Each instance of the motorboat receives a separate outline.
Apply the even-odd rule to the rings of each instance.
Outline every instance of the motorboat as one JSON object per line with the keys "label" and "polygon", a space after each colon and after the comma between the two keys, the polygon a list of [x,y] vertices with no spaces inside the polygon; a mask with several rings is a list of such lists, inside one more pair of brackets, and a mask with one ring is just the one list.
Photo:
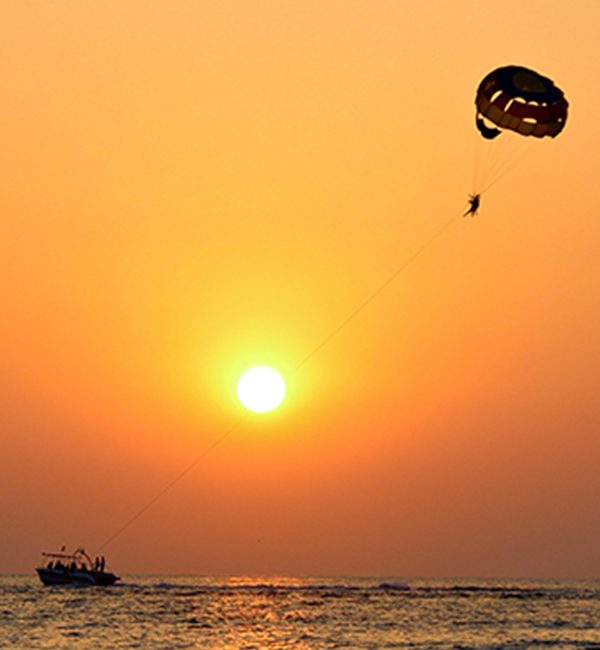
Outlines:
{"label": "motorboat", "polygon": [[106,586],[112,585],[121,578],[106,569],[105,557],[96,557],[93,561],[83,548],[78,548],[72,553],[66,553],[64,546],[59,553],[42,552],[42,566],[35,568],[44,585]]}

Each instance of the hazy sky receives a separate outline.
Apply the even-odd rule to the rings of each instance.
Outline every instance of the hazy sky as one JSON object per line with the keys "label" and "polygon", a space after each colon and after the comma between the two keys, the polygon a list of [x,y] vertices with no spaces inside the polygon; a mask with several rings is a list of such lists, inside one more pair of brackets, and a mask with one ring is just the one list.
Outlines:
{"label": "hazy sky", "polygon": [[[235,379],[256,362],[279,368],[288,382],[288,398],[275,413],[251,416],[105,550],[117,572],[522,576],[600,576],[600,214],[600,3],[596,1],[412,2],[397,0],[77,1],[3,2],[0,6],[0,308],[0,571],[31,571],[41,550],[82,544],[92,552],[244,415],[235,397]],[[527,65],[553,78],[570,100],[569,122],[558,139],[536,143],[517,167],[486,191],[478,219],[458,219],[336,336],[294,371],[350,314],[464,206],[489,152],[474,128],[474,91],[481,78],[493,68],[510,63]],[[503,135],[507,147],[520,147],[523,139]]]}

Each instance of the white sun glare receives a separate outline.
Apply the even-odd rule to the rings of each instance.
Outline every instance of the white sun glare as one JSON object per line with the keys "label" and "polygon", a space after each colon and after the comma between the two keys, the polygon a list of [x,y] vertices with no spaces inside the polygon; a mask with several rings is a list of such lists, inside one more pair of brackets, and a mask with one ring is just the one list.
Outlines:
{"label": "white sun glare", "polygon": [[250,369],[243,373],[239,379],[237,385],[237,394],[240,401],[246,408],[254,412],[259,413],[268,412],[279,406],[285,396],[285,384],[283,379],[279,373],[270,367],[262,366],[258,366]]}

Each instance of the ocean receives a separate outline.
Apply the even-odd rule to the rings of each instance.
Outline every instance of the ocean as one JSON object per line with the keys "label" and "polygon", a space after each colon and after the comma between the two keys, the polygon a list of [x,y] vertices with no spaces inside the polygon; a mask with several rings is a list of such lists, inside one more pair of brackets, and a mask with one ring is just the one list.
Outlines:
{"label": "ocean", "polygon": [[208,578],[184,576],[127,576],[114,587],[43,587],[35,575],[0,577],[0,648],[98,650],[121,648],[164,649],[208,648],[253,650],[402,648],[436,650],[474,650],[577,649],[600,650],[600,581],[516,580],[348,578]]}

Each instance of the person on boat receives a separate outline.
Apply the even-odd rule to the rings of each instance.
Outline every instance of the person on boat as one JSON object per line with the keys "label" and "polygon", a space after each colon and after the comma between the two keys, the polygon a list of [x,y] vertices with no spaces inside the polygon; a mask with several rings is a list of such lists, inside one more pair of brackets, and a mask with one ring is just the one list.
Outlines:
{"label": "person on boat", "polygon": [[480,198],[481,198],[479,193],[469,194],[469,208],[463,215],[463,217],[470,215],[474,217],[477,215],[477,212],[480,206]]}

